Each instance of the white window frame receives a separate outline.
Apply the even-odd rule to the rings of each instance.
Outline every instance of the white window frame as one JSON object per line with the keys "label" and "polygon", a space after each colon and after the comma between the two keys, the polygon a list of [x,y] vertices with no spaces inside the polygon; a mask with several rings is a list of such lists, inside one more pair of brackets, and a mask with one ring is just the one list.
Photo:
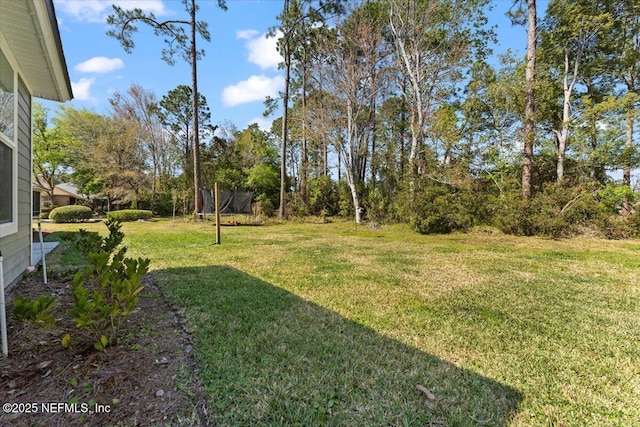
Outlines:
{"label": "white window frame", "polygon": [[4,224],[0,224],[0,238],[15,234],[17,233],[18,229],[18,139],[19,132],[18,111],[18,75],[16,66],[11,54],[8,50],[4,48],[5,44],[0,42],[0,48],[2,52],[12,68],[13,74],[14,109],[13,113],[14,117],[13,135],[11,139],[4,134],[0,132],[0,140],[11,149],[12,153],[12,221]]}

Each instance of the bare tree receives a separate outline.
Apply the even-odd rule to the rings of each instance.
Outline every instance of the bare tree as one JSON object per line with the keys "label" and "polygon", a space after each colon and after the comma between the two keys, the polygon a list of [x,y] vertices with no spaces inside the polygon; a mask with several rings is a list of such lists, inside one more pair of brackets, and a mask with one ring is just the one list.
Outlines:
{"label": "bare tree", "polygon": [[564,166],[571,123],[574,118],[571,110],[574,93],[580,78],[581,67],[593,52],[599,34],[603,34],[613,23],[611,14],[602,10],[593,2],[586,0],[572,1],[561,0],[550,3],[546,16],[541,46],[553,76],[562,85],[561,116],[553,130],[555,136],[557,157],[556,172],[556,179],[558,184],[562,184],[564,177]]}
{"label": "bare tree", "polygon": [[414,0],[389,0],[389,27],[396,45],[396,57],[401,80],[406,80],[408,84],[398,86],[403,88],[403,94],[407,102],[411,135],[411,146],[408,160],[412,176],[424,173],[428,155],[435,162],[435,153],[429,151],[425,144],[429,124],[435,111],[447,100],[456,84],[462,77],[462,70],[471,57],[475,25],[482,21],[482,7],[486,4],[485,0],[468,1],[454,0],[431,2],[425,2]]}

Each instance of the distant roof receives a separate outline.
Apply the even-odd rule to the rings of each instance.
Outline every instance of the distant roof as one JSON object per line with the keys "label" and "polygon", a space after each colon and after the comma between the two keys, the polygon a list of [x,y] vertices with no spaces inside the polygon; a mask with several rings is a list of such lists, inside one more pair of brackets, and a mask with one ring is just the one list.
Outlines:
{"label": "distant roof", "polygon": [[[73,197],[77,199],[87,199],[84,195],[80,194],[78,187],[72,183],[61,183],[54,186],[53,196],[66,196]],[[38,175],[33,181],[33,187],[35,190],[46,191],[49,189],[49,184],[43,179],[42,175]]]}
{"label": "distant roof", "polygon": [[0,32],[8,44],[19,66],[19,72],[23,75],[28,86],[36,97],[63,102],[72,99],[73,95],[52,0],[12,1],[0,0]]}
{"label": "distant roof", "polygon": [[79,193],[78,187],[71,183],[62,183],[58,184],[54,187],[53,194],[55,196],[68,196],[80,199],[84,199],[85,197]]}

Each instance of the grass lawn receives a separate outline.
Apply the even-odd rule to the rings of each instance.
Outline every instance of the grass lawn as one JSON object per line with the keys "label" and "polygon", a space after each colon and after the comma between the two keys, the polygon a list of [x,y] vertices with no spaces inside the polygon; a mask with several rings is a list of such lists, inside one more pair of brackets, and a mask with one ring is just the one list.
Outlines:
{"label": "grass lawn", "polygon": [[[130,255],[151,257],[155,277],[174,306],[183,314],[193,335],[200,377],[210,397],[210,408],[220,426],[261,425],[328,425],[343,426],[382,425],[449,426],[468,425],[527,426],[640,426],[640,241],[608,241],[591,239],[551,240],[474,233],[424,237],[397,225],[378,230],[355,229],[353,223],[268,225],[259,227],[223,227],[222,246],[216,246],[213,226],[164,220],[152,223],[127,223],[123,226]],[[46,231],[74,229],[79,226],[46,224]],[[106,232],[101,224],[81,227]]]}

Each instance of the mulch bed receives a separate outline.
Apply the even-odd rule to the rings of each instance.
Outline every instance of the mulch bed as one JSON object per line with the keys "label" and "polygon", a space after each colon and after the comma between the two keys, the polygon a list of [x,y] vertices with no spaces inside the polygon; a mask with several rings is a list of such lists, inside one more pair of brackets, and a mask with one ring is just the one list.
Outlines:
{"label": "mulch bed", "polygon": [[[52,279],[45,285],[40,275],[30,275],[7,292],[7,309],[9,354],[7,358],[0,356],[0,403],[4,404],[0,416],[0,425],[29,426],[139,426],[174,425],[207,426],[215,424],[207,411],[205,394],[196,377],[193,350],[188,333],[149,274],[145,279],[138,306],[140,310],[127,319],[122,332],[123,342],[102,352],[95,350],[90,340],[81,340],[77,329],[67,313],[71,303],[71,287],[68,280]],[[18,295],[35,298],[41,295],[53,295],[58,301],[54,310],[56,326],[40,330],[29,323],[16,320],[11,314],[12,300]],[[68,348],[62,348],[61,339],[67,331],[72,335],[72,345]]]}

